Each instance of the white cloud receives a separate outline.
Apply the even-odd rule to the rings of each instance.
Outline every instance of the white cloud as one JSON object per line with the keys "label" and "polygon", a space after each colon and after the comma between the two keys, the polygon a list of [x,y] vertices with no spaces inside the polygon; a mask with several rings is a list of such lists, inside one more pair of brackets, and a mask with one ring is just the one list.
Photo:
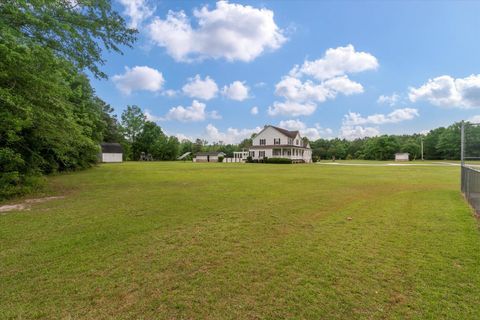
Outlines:
{"label": "white cloud", "polygon": [[253,115],[257,115],[259,112],[259,110],[257,106],[255,106],[251,108],[250,113]]}
{"label": "white cloud", "polygon": [[349,112],[344,118],[344,124],[349,125],[377,124],[396,123],[403,121],[412,119],[419,116],[418,110],[413,108],[404,108],[402,109],[397,109],[388,114],[376,114],[370,115],[366,117],[362,117],[359,113]]}
{"label": "white cloud", "polygon": [[209,100],[215,97],[218,91],[218,87],[214,80],[207,75],[203,81],[198,73],[194,78],[190,78],[187,83],[182,88],[183,93],[188,96],[192,98],[196,98],[204,100]]}
{"label": "white cloud", "polygon": [[312,140],[316,140],[320,138],[330,138],[333,133],[333,130],[329,128],[322,128],[319,124],[315,124],[315,127],[309,127],[303,122],[298,119],[293,119],[291,120],[284,120],[279,122],[278,126],[282,128],[289,130],[299,130],[302,135],[307,137]]}
{"label": "white cloud", "polygon": [[206,104],[194,100],[191,106],[186,107],[180,106],[174,107],[170,109],[165,118],[165,119],[170,120],[177,120],[183,122],[193,122],[202,121],[207,118],[207,113],[205,112]]}
{"label": "white cloud", "polygon": [[380,131],[377,129],[379,128],[371,127],[354,126],[350,125],[342,125],[341,129],[340,130],[340,137],[349,140],[353,140],[366,137],[371,137],[380,135]]}
{"label": "white cloud", "polygon": [[337,93],[341,93],[345,95],[350,95],[354,94],[363,93],[363,86],[360,84],[351,80],[346,76],[341,76],[329,79],[324,82],[323,85],[329,91],[334,98]]}
{"label": "white cloud", "polygon": [[222,119],[222,116],[217,112],[219,111],[214,110],[213,111],[209,113],[209,118],[213,119],[218,120]]}
{"label": "white cloud", "polygon": [[476,115],[471,117],[466,121],[473,123],[480,123],[480,115]]}
{"label": "white cloud", "polygon": [[118,0],[124,7],[123,13],[130,18],[129,27],[134,28],[138,28],[142,23],[144,21],[153,15],[155,9],[154,7],[150,7],[146,0]]}
{"label": "white cloud", "polygon": [[166,89],[163,93],[163,95],[167,96],[168,97],[174,97],[179,93],[175,90],[169,89],[167,91]]}
{"label": "white cloud", "polygon": [[224,96],[232,100],[241,101],[246,100],[249,96],[249,87],[244,84],[246,83],[239,81],[235,81],[228,86],[224,86],[222,93]]}
{"label": "white cloud", "polygon": [[345,47],[330,48],[326,52],[323,58],[312,61],[305,60],[302,66],[296,66],[291,72],[291,74],[296,76],[303,75],[307,75],[321,81],[338,76],[342,76],[349,73],[356,73],[364,71],[377,69],[379,65],[377,59],[369,53],[355,51],[354,46],[350,44]]}
{"label": "white cloud", "polygon": [[386,104],[392,106],[396,105],[399,100],[400,100],[400,96],[398,94],[394,93],[393,94],[389,96],[385,95],[382,95],[378,97],[377,102],[379,104]]}
{"label": "white cloud", "polygon": [[154,122],[163,121],[164,119],[164,118],[157,116],[151,113],[151,110],[147,109],[144,112],[144,114],[147,120],[150,121]]}
{"label": "white cloud", "polygon": [[[374,69],[378,68],[378,63],[375,57],[369,53],[361,52],[356,52],[352,44],[345,47],[341,47],[334,49],[328,49],[323,58],[313,61],[305,61],[302,66],[295,66],[288,75],[284,76],[275,86],[275,94],[286,99],[284,103],[275,102],[270,115],[274,115],[281,114],[294,116],[311,114],[317,109],[317,103],[322,103],[329,99],[335,99],[338,94],[349,95],[363,93],[364,89],[362,85],[348,78],[347,74]],[[298,112],[299,105],[308,106],[307,111]],[[280,111],[275,112],[275,104]],[[288,113],[288,109],[296,112],[294,113]]]}
{"label": "white cloud", "polygon": [[112,80],[118,89],[123,93],[129,95],[134,91],[141,90],[156,92],[160,91],[165,81],[162,73],[155,69],[145,66],[136,66],[132,68],[125,67],[125,73],[121,75],[113,75]]}
{"label": "white cloud", "polygon": [[427,83],[418,88],[410,88],[409,93],[409,97],[410,101],[415,102],[425,100],[433,105],[443,107],[471,108],[476,107],[480,107],[480,74],[478,75],[470,75],[469,77],[456,79],[448,75],[444,75],[433,79],[429,79]]}
{"label": "white cloud", "polygon": [[316,104],[312,103],[300,103],[292,101],[287,101],[285,102],[274,102],[272,106],[269,106],[268,110],[268,114],[272,116],[281,115],[289,115],[294,116],[307,115],[311,115],[316,109]]}
{"label": "white cloud", "polygon": [[174,136],[180,141],[187,140],[193,142],[195,139],[193,137],[180,133],[174,134]]}
{"label": "white cloud", "polygon": [[327,88],[320,84],[315,84],[309,80],[302,82],[301,80],[291,76],[284,76],[280,82],[276,84],[275,94],[284,98],[290,101],[301,102],[309,101],[324,102],[329,96],[331,94]]}
{"label": "white cloud", "polygon": [[239,60],[248,62],[253,60],[265,51],[278,49],[286,40],[282,30],[275,24],[273,11],[264,8],[258,9],[248,5],[232,4],[225,1],[218,1],[215,8],[211,10],[206,6],[193,12],[196,21],[193,25],[183,11],[177,12],[169,11],[165,19],[156,17],[148,27],[149,36],[153,42],[159,46],[166,48],[168,54],[178,61],[190,61],[194,59],[200,59],[211,58],[216,59],[223,58],[229,61]]}
{"label": "white cloud", "polygon": [[206,139],[214,141],[221,141],[226,144],[238,143],[242,141],[243,139],[248,138],[254,133],[259,132],[262,128],[258,127],[251,129],[244,129],[228,128],[226,132],[222,132],[213,125],[209,123],[205,129]]}
{"label": "white cloud", "polygon": [[412,119],[419,116],[418,110],[411,108],[404,108],[402,109],[397,109],[388,114],[375,114],[364,117],[360,113],[350,112],[345,115],[342,124],[340,131],[340,137],[350,140],[367,137],[376,136],[380,134],[378,127],[363,127],[368,124],[379,125],[391,123],[396,123]]}
{"label": "white cloud", "polygon": [[254,86],[258,88],[261,88],[266,86],[267,84],[264,82],[263,81],[259,82],[255,83],[255,84]]}

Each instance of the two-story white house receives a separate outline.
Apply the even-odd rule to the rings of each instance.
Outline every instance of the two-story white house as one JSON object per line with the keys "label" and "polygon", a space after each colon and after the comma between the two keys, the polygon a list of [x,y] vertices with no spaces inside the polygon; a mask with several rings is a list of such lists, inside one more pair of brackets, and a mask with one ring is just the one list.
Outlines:
{"label": "two-story white house", "polygon": [[265,157],[270,158],[285,158],[292,159],[293,162],[297,162],[312,163],[312,153],[309,143],[305,144],[299,132],[300,131],[291,131],[273,126],[268,125],[254,137],[252,145],[249,149],[249,153],[253,160],[263,160]]}

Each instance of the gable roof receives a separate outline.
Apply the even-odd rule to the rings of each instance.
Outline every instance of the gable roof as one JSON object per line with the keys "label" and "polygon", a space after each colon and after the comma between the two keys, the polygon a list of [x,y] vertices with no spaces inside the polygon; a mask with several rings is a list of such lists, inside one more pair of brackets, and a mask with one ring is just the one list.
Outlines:
{"label": "gable roof", "polygon": [[101,149],[102,153],[123,153],[123,147],[118,143],[101,143]]}
{"label": "gable roof", "polygon": [[273,128],[285,135],[289,137],[290,138],[294,139],[299,133],[299,131],[298,130],[294,131],[287,130],[285,129],[269,125]]}

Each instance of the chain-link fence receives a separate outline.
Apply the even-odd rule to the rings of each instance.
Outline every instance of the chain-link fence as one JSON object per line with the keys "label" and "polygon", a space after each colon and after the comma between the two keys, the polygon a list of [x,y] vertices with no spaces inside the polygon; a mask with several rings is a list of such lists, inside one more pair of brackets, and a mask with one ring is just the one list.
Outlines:
{"label": "chain-link fence", "polygon": [[467,122],[462,122],[461,131],[461,190],[469,204],[470,204],[478,215],[480,212],[480,136],[480,124]]}

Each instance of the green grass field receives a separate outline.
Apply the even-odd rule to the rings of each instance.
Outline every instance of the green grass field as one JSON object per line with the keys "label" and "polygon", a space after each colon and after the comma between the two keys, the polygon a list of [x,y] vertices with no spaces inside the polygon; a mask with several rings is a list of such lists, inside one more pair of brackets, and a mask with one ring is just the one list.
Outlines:
{"label": "green grass field", "polygon": [[397,167],[237,164],[149,163],[124,163],[100,166],[89,170],[49,178],[52,193],[66,198],[34,205],[30,211],[10,212],[0,216],[0,319],[10,319],[341,319],[480,319],[480,235],[477,221],[459,192],[459,168],[451,166]]}

